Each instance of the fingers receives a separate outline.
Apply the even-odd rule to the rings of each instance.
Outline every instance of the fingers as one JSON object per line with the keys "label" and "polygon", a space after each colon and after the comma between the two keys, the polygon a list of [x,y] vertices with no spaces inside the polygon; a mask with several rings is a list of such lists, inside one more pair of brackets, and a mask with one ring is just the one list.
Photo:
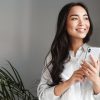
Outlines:
{"label": "fingers", "polygon": [[85,62],[81,65],[83,69],[84,68],[86,70],[90,71],[88,72],[96,73],[97,72],[96,68],[89,63],[90,62],[84,61]]}
{"label": "fingers", "polygon": [[86,61],[83,61],[82,65],[81,63],[82,69],[84,73],[88,79],[94,82],[96,78],[97,78],[99,74],[98,75],[99,71],[99,65],[100,67],[99,61],[96,61],[91,55],[91,59],[93,60],[91,60],[93,64],[90,63]]}
{"label": "fingers", "polygon": [[80,69],[75,71],[74,73],[78,75],[81,75],[83,77],[85,75],[81,67]]}
{"label": "fingers", "polygon": [[84,78],[80,76],[76,76],[75,82],[82,82],[82,81]]}
{"label": "fingers", "polygon": [[93,71],[88,68],[84,67],[82,69],[86,76],[90,76],[94,74]]}
{"label": "fingers", "polygon": [[72,77],[75,82],[80,81],[81,82],[84,78],[83,74],[84,76],[84,72],[80,69],[78,70],[77,70],[73,73]]}
{"label": "fingers", "polygon": [[95,68],[97,65],[97,60],[92,56],[94,55],[90,55],[91,62]]}

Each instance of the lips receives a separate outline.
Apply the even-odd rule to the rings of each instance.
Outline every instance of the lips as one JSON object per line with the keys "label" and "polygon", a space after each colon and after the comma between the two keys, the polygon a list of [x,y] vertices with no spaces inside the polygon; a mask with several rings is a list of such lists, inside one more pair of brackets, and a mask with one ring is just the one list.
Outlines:
{"label": "lips", "polygon": [[82,33],[86,31],[86,29],[84,28],[78,28],[75,30]]}

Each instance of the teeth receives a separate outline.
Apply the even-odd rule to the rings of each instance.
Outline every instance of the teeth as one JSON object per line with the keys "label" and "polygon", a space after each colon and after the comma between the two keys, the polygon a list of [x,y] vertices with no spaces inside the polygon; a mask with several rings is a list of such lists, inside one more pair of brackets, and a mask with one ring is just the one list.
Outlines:
{"label": "teeth", "polygon": [[79,31],[77,32],[83,32],[87,29],[80,28],[75,30]]}

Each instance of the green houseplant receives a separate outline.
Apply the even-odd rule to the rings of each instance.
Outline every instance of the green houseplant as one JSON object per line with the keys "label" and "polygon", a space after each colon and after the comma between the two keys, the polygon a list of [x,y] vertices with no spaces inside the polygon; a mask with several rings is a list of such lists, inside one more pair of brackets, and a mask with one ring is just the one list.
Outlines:
{"label": "green houseplant", "polygon": [[7,61],[11,68],[13,72],[13,76],[6,68],[2,67],[0,69],[0,100],[38,100],[37,96],[36,98],[33,94],[31,94],[29,90],[25,89],[24,85],[23,84],[22,80],[18,72],[11,63],[10,61]]}

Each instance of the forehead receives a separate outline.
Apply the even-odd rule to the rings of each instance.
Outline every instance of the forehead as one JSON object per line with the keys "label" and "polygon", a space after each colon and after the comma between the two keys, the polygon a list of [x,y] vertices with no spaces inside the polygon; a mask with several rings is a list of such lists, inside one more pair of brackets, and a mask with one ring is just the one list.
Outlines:
{"label": "forehead", "polygon": [[88,13],[86,11],[83,7],[79,6],[75,6],[71,8],[68,15],[75,14],[80,14],[78,15],[82,14],[83,14],[83,15]]}

